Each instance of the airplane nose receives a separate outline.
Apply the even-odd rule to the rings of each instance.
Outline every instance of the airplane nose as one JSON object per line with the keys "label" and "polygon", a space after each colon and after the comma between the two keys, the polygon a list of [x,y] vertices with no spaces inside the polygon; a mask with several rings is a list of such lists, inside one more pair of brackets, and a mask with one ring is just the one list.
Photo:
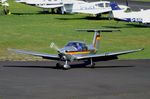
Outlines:
{"label": "airplane nose", "polygon": [[66,60],[67,59],[66,56],[61,53],[57,55],[60,57],[60,60]]}
{"label": "airplane nose", "polygon": [[63,53],[67,52],[66,51],[65,49],[62,49],[58,52]]}

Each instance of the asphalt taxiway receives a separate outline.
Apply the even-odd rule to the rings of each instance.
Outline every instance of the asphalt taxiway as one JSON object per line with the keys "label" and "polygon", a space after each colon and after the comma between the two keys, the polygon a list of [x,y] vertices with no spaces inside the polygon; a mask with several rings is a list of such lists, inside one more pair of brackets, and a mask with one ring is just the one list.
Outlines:
{"label": "asphalt taxiway", "polygon": [[93,69],[89,68],[82,67],[82,64],[78,64],[76,68],[75,67],[68,70],[55,69],[54,66],[56,62],[45,61],[23,62],[16,62],[6,61],[0,62],[0,99],[149,99],[150,95],[150,60],[119,60],[100,62],[96,63],[96,68]]}
{"label": "asphalt taxiway", "polygon": [[[92,69],[90,68],[86,68],[81,64],[73,65],[71,69],[69,70],[56,69],[54,65],[56,64],[55,62],[45,61],[23,62],[1,61],[0,64],[0,99],[149,99],[150,97],[150,59],[143,60],[120,60],[100,62],[96,63],[96,68]],[[130,1],[129,7],[130,6],[141,8],[143,5],[143,8],[149,8],[149,3],[133,2],[133,5]]]}

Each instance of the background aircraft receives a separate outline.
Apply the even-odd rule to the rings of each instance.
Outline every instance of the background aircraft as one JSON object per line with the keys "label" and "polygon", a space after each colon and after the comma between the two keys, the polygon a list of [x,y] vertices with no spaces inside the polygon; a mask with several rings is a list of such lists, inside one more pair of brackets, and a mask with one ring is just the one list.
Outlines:
{"label": "background aircraft", "polygon": [[117,4],[118,3],[111,3],[110,5],[112,9],[112,13],[114,18],[117,20],[128,22],[134,22],[141,23],[147,26],[150,26],[150,9],[138,11],[126,12],[121,9]]}
{"label": "background aircraft", "polygon": [[62,48],[60,49],[53,43],[51,43],[50,47],[53,48],[55,48],[57,50],[58,54],[54,55],[50,54],[45,54],[37,52],[25,51],[24,50],[8,49],[9,51],[13,51],[19,53],[32,55],[44,58],[45,59],[56,60],[61,62],[62,60],[64,63],[64,65],[63,66],[59,63],[56,64],[57,67],[62,67],[65,69],[69,69],[70,67],[69,63],[68,62],[78,61],[83,60],[87,63],[91,65],[91,67],[94,67],[95,63],[93,62],[100,61],[104,61],[109,60],[118,59],[118,56],[121,55],[135,52],[143,50],[143,49],[130,50],[126,51],[114,52],[113,53],[109,52],[100,54],[96,54],[98,50],[99,45],[101,38],[101,32],[107,32],[120,31],[118,30],[100,29],[87,29],[83,30],[77,30],[80,31],[94,32],[94,35],[92,44],[88,45],[84,42],[80,41],[71,41],[66,45]]}
{"label": "background aircraft", "polygon": [[28,5],[35,6],[43,9],[43,11],[49,11],[51,8],[53,12],[55,8],[56,9],[63,7],[63,5],[62,0],[16,0],[17,3],[22,3]]}
{"label": "background aircraft", "polygon": [[[16,2],[22,3],[34,6],[39,7],[43,9],[45,10],[43,11],[49,11],[49,9],[52,9],[53,12],[64,14],[65,13],[83,13],[90,14],[94,15],[99,16],[103,13],[109,13],[111,11],[110,2],[108,1],[102,1],[92,2],[88,2],[77,0],[16,0]],[[122,5],[120,5],[118,6],[125,10],[129,7]]]}

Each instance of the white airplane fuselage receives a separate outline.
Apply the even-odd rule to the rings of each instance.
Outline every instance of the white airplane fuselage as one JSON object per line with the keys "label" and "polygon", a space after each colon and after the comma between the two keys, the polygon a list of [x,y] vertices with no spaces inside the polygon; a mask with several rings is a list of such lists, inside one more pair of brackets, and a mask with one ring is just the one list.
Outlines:
{"label": "white airplane fuselage", "polygon": [[114,17],[120,19],[125,20],[127,22],[133,22],[146,23],[150,23],[150,10],[142,10],[144,11],[132,12],[126,13],[123,11],[117,12],[119,11],[114,12]]}
{"label": "white airplane fuselage", "polygon": [[73,1],[75,2],[68,4],[70,3],[64,3],[64,9],[66,12],[73,13],[85,13],[94,14],[105,13],[111,11],[111,9],[109,5],[109,2],[107,1],[94,2],[88,3],[90,2],[78,1]]}
{"label": "white airplane fuselage", "polygon": [[150,24],[150,9],[145,10],[137,11],[126,12],[120,9],[117,5],[118,4],[112,4],[111,7],[112,5],[112,9],[113,17],[116,19],[121,20],[127,22],[134,22],[146,24]]}

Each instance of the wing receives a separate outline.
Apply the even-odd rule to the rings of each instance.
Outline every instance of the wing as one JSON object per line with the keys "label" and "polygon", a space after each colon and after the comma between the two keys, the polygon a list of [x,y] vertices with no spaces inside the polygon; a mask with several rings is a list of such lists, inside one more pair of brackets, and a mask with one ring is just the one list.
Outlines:
{"label": "wing", "polygon": [[52,5],[46,6],[48,5],[45,6],[41,5],[37,5],[37,7],[48,9],[54,8],[58,8],[64,6],[62,5]]}
{"label": "wing", "polygon": [[80,13],[91,14],[98,15],[96,14],[101,14],[106,13],[111,11],[109,10],[101,10],[97,9],[95,10],[91,9],[93,10],[76,10],[72,12],[75,13]]}
{"label": "wing", "polygon": [[117,59],[117,56],[121,55],[126,54],[132,53],[144,50],[143,48],[141,49],[131,50],[118,52],[110,53],[97,54],[93,55],[79,56],[76,57],[77,60],[90,59],[91,58],[95,60],[106,60]]}
{"label": "wing", "polygon": [[7,50],[12,51],[18,53],[26,54],[36,56],[41,57],[45,59],[58,60],[59,60],[59,59],[58,55],[46,54],[35,52],[28,51],[22,50],[13,49],[9,49]]}

